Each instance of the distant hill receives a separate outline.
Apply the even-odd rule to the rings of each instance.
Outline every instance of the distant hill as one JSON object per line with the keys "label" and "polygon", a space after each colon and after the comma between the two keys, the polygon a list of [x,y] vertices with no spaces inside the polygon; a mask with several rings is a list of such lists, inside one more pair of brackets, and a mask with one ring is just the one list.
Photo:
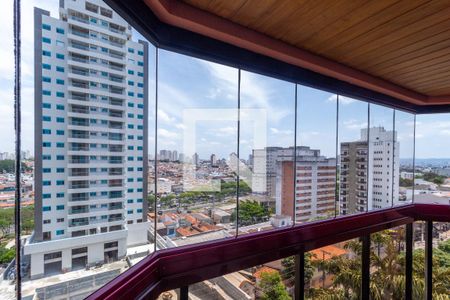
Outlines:
{"label": "distant hill", "polygon": [[[427,167],[439,167],[450,166],[450,158],[416,158],[415,160],[415,164],[416,166]],[[413,161],[411,157],[407,159],[400,159],[400,164],[403,165],[412,165]]]}

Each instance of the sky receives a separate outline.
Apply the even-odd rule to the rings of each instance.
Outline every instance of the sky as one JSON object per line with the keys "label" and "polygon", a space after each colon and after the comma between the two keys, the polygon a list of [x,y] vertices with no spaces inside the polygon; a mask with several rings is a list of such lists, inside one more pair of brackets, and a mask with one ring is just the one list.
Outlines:
{"label": "sky", "polygon": [[[238,73],[236,69],[159,49],[158,151],[164,149],[183,152],[184,140],[187,130],[184,117],[190,109],[202,109],[209,118],[199,119],[195,126],[195,148],[202,158],[208,158],[212,152],[220,158],[237,151],[237,117],[224,120],[223,116],[237,115],[238,95]],[[297,144],[319,149],[324,156],[336,157],[336,95],[298,85],[297,110],[297,121],[295,111],[295,84],[248,72],[241,71],[241,99],[240,152],[242,158],[247,158],[262,136],[268,146],[294,146],[295,120],[297,124]],[[58,0],[22,0],[22,140],[23,150],[34,150],[34,111],[34,82],[33,7],[37,6],[49,11],[54,18],[58,15]],[[0,152],[12,152],[14,148],[13,121],[13,39],[12,0],[4,0],[0,15],[0,32],[2,39],[0,46]],[[450,158],[450,114],[417,115],[416,132],[416,158]],[[339,97],[338,142],[358,140],[361,128],[367,127],[368,120],[367,116],[368,104],[351,98]],[[398,110],[395,114],[395,127],[400,145],[400,158],[411,158],[413,153],[414,116]],[[150,45],[149,64],[149,149],[154,149],[155,135],[155,48]],[[370,105],[370,126],[383,126],[387,129],[393,130],[393,110],[376,105]],[[132,38],[143,39],[135,30]],[[217,115],[219,108],[223,112],[222,117]]]}

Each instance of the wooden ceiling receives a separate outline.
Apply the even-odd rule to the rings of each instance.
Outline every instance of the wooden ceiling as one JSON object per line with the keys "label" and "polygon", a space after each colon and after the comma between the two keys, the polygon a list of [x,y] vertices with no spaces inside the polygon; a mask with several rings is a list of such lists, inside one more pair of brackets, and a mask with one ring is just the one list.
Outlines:
{"label": "wooden ceiling", "polygon": [[[322,1],[312,0],[184,0],[175,2],[184,2],[185,6],[217,18],[217,23],[230,21],[246,30],[250,30],[281,43],[321,58],[370,76],[375,81],[379,79],[403,90],[405,94],[409,93],[422,102],[446,104],[450,103],[450,0],[408,0],[404,1],[384,0],[326,0]],[[166,3],[166,7],[174,6],[173,1],[159,0]],[[148,5],[155,4],[158,0],[145,0]],[[186,13],[180,12],[178,18]]]}

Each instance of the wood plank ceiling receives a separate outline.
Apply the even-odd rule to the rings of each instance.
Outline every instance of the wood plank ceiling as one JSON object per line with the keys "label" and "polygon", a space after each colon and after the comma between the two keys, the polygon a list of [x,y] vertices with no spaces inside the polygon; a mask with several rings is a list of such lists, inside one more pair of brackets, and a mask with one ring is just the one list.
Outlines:
{"label": "wood plank ceiling", "polygon": [[185,3],[294,46],[396,84],[403,87],[427,96],[450,96],[450,0],[408,0],[404,1],[384,0],[377,1],[365,0],[326,0],[322,1],[312,0],[183,0]]}

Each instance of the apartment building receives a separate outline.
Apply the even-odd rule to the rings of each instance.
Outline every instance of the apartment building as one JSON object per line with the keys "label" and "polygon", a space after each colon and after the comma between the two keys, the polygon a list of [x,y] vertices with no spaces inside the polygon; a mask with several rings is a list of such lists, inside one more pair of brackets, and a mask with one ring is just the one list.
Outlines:
{"label": "apartment building", "polygon": [[351,142],[347,142],[341,143],[340,190],[340,210],[342,215],[363,211],[388,207],[398,204],[399,200],[399,142],[397,141],[396,132],[386,130],[382,127],[371,127],[370,130],[366,129],[361,130],[360,140]]}
{"label": "apartment building", "polygon": [[276,214],[289,216],[296,222],[304,222],[334,215],[335,209],[336,173],[336,159],[327,157],[320,155],[320,150],[316,150],[301,146],[303,147],[297,147],[295,163],[293,156],[287,156],[276,162]]}
{"label": "apartment building", "polygon": [[143,244],[147,242],[147,154],[147,98],[148,93],[147,60],[148,44],[142,41],[136,42],[132,40],[131,26],[100,0],[61,0],[59,18],[50,17],[49,12],[35,8],[35,209],[35,232],[24,248],[24,254],[30,257],[32,278],[59,271],[67,271],[77,267],[113,261],[125,257],[127,246]]}

